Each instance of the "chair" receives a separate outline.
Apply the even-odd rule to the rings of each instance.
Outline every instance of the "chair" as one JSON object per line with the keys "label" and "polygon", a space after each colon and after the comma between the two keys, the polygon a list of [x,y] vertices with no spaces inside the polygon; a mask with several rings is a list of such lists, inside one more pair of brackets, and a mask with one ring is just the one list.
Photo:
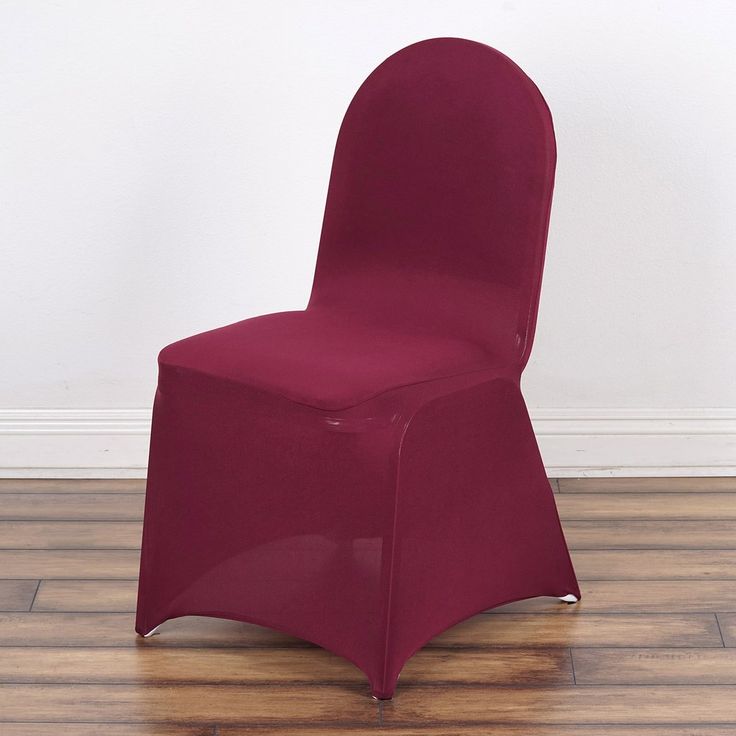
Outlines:
{"label": "chair", "polygon": [[539,90],[511,60],[483,44],[444,37],[417,43],[391,56],[366,79],[347,110],[336,145],[312,294],[307,309],[261,316],[191,337],[164,348],[159,357],[159,382],[154,405],[136,628],[144,636],[168,619],[189,615],[220,617],[263,625],[308,640],[352,661],[368,676],[374,698],[391,699],[403,663],[433,636],[482,610],[542,594],[576,601],[580,593],[520,388],[520,376],[529,356],[535,325],[556,158],[552,120]]}

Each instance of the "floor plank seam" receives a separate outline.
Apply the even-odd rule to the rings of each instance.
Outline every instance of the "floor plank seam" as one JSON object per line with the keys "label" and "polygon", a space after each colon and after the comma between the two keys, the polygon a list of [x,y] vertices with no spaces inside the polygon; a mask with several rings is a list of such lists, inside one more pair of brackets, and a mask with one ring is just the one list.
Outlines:
{"label": "floor plank seam", "polygon": [[40,578],[38,581],[32,598],[28,609],[28,612],[32,611],[34,605],[36,600],[41,583],[41,582]]}
{"label": "floor plank seam", "polygon": [[718,632],[720,636],[723,647],[726,647],[726,645],[721,626],[718,613],[714,613],[713,615],[714,615]]}
{"label": "floor plank seam", "polygon": [[573,647],[568,647],[568,654],[570,662],[571,668],[571,672],[573,680],[573,685],[577,687],[577,679],[575,671],[574,655],[573,651]]}

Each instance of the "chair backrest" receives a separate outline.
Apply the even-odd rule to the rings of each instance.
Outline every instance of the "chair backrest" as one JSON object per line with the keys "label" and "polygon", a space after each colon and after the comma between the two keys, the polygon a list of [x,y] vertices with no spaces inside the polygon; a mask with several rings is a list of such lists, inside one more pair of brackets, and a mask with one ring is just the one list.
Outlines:
{"label": "chair backrest", "polygon": [[485,45],[463,39],[441,38],[414,43],[388,58],[363,83],[348,108],[338,136],[332,170],[310,308],[348,309],[361,319],[435,333],[449,334],[479,343],[524,367],[534,333],[553,185],[556,154],[552,118],[540,92],[519,67],[501,53]]}

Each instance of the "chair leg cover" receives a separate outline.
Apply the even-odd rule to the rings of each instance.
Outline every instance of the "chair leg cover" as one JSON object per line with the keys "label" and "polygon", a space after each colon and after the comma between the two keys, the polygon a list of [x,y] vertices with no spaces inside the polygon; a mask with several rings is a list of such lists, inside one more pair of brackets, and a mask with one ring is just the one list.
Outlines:
{"label": "chair leg cover", "polygon": [[538,595],[581,597],[520,388],[520,377],[532,345],[551,201],[556,153],[551,118],[539,91],[512,61],[484,45],[458,39],[436,39],[408,46],[379,66],[362,86],[348,109],[337,143],[312,294],[307,310],[258,317],[175,343],[161,353],[153,419],[136,628],[144,636],[167,619],[189,615],[220,617],[264,625],[306,639],[350,660],[365,672],[376,698],[391,698],[402,666],[415,651],[446,628],[484,609]]}
{"label": "chair leg cover", "polygon": [[402,666],[415,651],[440,632],[475,613],[511,601],[536,596],[580,595],[553,500],[519,387],[512,378],[475,374],[400,390],[352,410],[324,413],[233,386],[218,385],[201,377],[163,375],[155,403],[136,630],[144,635],[166,620],[187,615],[215,616],[260,624],[309,640],[352,661],[367,675],[376,698],[391,698]]}

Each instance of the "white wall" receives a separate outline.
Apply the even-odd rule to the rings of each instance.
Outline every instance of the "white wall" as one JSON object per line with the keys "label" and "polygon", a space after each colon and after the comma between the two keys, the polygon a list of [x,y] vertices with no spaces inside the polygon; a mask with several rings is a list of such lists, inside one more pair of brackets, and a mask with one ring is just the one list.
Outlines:
{"label": "white wall", "polygon": [[524,384],[550,473],[736,473],[736,294],[735,2],[562,1],[262,2],[155,0],[148,2],[4,0],[0,5],[0,236],[1,250],[0,474],[139,474],[145,463],[148,408],[155,385],[155,359],[159,347],[189,334],[256,314],[304,306],[308,297],[334,140],[344,109],[361,80],[388,54],[421,38],[451,35],[481,40],[509,54],[536,80],[553,110],[558,137],[559,165],[537,342]]}

